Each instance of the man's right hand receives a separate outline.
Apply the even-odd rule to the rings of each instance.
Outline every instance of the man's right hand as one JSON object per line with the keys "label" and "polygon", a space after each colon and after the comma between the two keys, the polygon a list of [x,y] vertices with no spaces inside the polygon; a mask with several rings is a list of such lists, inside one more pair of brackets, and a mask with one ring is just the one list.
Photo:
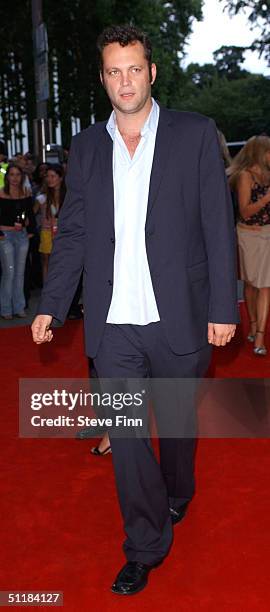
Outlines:
{"label": "man's right hand", "polygon": [[53,336],[52,330],[50,328],[53,316],[49,315],[41,315],[36,316],[33,322],[31,327],[33,340],[35,343],[40,344],[45,342],[49,342],[52,340]]}

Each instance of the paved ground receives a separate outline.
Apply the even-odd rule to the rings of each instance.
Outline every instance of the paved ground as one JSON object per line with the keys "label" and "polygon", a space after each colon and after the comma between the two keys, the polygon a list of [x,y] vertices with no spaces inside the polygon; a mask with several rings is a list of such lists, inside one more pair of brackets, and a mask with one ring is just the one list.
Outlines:
{"label": "paved ground", "polygon": [[31,291],[31,297],[29,301],[28,308],[26,309],[27,319],[21,319],[14,317],[12,320],[8,321],[5,320],[0,317],[0,328],[7,328],[11,327],[31,325],[36,313],[40,296],[40,289],[36,289]]}

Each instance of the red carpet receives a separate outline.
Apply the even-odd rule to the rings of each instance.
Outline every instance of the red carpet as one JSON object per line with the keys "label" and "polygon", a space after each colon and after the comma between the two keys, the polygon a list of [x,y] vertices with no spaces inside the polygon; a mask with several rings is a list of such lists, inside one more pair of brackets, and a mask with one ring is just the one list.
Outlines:
{"label": "red carpet", "polygon": [[[123,538],[121,520],[116,499],[110,456],[100,459],[89,456],[90,441],[18,439],[18,377],[87,377],[87,364],[83,354],[82,323],[71,322],[55,332],[55,340],[51,345],[36,347],[31,341],[29,328],[16,328],[1,330],[1,448],[2,454],[1,487],[1,541],[2,563],[0,590],[64,591],[64,610],[87,612],[91,610],[106,611],[122,610],[165,611],[172,608],[192,612],[196,610],[242,612],[257,610],[263,612],[269,611],[270,494],[269,490],[270,456],[268,440],[199,440],[197,456],[197,492],[185,520],[175,528],[175,541],[170,555],[164,564],[151,573],[148,588],[133,598],[121,598],[110,593],[109,587],[124,560],[121,548]],[[270,358],[253,357],[250,345],[242,340],[243,330],[231,346],[215,351],[211,371],[217,377],[261,377],[270,375]]]}

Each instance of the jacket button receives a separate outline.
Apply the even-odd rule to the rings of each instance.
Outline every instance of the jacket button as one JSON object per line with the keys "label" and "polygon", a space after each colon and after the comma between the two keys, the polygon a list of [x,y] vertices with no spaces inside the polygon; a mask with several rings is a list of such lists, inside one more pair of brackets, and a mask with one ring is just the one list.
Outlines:
{"label": "jacket button", "polygon": [[112,244],[115,244],[115,239],[112,237],[111,236],[110,240]]}
{"label": "jacket button", "polygon": [[113,281],[109,280],[108,281],[109,286],[112,286],[112,282]]}

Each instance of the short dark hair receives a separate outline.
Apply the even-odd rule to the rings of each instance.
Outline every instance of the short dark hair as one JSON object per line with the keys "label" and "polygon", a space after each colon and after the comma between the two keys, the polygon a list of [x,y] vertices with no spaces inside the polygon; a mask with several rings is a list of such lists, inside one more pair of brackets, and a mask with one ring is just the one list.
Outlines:
{"label": "short dark hair", "polygon": [[127,24],[128,25],[113,25],[105,28],[99,36],[97,42],[97,47],[99,54],[99,66],[102,73],[103,69],[103,51],[106,46],[112,43],[118,42],[123,47],[138,41],[143,45],[144,49],[145,57],[149,65],[149,71],[151,75],[152,53],[152,45],[147,35],[141,30],[135,26]]}

